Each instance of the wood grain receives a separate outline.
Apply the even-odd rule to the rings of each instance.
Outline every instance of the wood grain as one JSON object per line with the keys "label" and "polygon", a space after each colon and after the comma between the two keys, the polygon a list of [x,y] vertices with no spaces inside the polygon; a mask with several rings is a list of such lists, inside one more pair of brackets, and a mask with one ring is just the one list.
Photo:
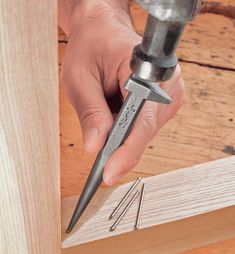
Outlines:
{"label": "wood grain", "polygon": [[23,0],[19,2],[15,0],[1,0],[0,5],[0,145],[0,235],[0,254],[50,254],[60,253],[60,184],[59,161],[59,136],[57,60],[56,1],[45,1]]}
{"label": "wood grain", "polygon": [[219,254],[234,254],[235,252],[235,243],[234,239],[230,239],[228,240],[217,243],[215,243],[209,246],[208,245],[203,247],[198,248],[190,251],[187,251],[180,254]]}
{"label": "wood grain", "polygon": [[[234,229],[235,219],[234,215],[235,211],[235,206],[228,208],[196,216],[182,220],[172,222],[149,228],[118,235],[118,236],[107,238],[61,250],[63,254],[75,254],[79,253],[88,254],[98,253],[107,254],[121,254],[119,253],[128,254],[153,254],[157,253],[164,254],[178,254],[187,249],[191,249],[196,247],[201,246],[228,238],[235,234]],[[215,248],[203,248],[202,251],[194,252],[197,254],[234,254],[234,249],[232,248],[227,249],[225,244],[222,248],[217,249]],[[233,246],[230,243],[229,247]],[[186,252],[182,254],[189,254]],[[210,252],[211,249],[214,252]]]}
{"label": "wood grain", "polygon": [[[156,176],[142,179],[142,182],[146,183],[146,190],[141,214],[140,227],[142,229],[171,222],[191,217],[235,205],[235,155],[228,158],[194,166],[190,168],[182,169]],[[128,232],[133,231],[138,205],[137,200],[132,206],[120,224],[114,232],[109,232],[110,226],[115,222],[107,219],[120,200],[130,187],[132,183],[128,183],[116,188],[109,188],[105,190],[100,190],[94,198],[72,233],[63,235],[63,247],[65,248],[84,243]],[[62,206],[62,232],[65,231],[72,213],[77,201],[77,197],[72,197],[63,201]],[[235,223],[234,226],[234,234],[229,236],[235,236]]]}

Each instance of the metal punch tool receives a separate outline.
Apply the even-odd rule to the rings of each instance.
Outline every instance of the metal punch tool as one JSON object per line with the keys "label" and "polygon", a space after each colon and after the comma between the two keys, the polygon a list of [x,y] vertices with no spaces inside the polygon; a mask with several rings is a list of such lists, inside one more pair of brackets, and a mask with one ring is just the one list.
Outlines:
{"label": "metal punch tool", "polygon": [[111,154],[122,144],[128,136],[136,119],[144,104],[148,100],[160,103],[169,104],[171,101],[170,97],[160,88],[159,83],[169,80],[173,75],[177,62],[177,58],[175,54],[176,49],[185,25],[188,21],[192,20],[199,10],[203,0],[173,0],[169,1],[163,0],[136,0],[142,7],[146,9],[149,14],[142,43],[134,48],[132,58],[130,64],[132,74],[127,81],[125,87],[129,93],[110,131],[104,146],[97,156],[80,197],[69,225],[66,232],[70,233],[76,223],[86,208],[102,181],[104,167]]}

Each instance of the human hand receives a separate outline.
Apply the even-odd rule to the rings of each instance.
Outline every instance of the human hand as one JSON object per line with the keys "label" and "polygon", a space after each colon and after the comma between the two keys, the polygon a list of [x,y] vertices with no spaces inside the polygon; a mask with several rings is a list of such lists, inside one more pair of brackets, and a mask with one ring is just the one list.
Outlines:
{"label": "human hand", "polygon": [[[114,121],[115,115],[110,109],[108,102],[116,104],[119,92],[124,99],[128,92],[124,88],[125,83],[131,72],[129,66],[131,56],[134,46],[140,43],[141,39],[133,29],[127,8],[127,1],[118,1],[110,0],[100,1],[80,0],[73,7],[67,23],[66,31],[68,35],[68,43],[62,65],[62,70],[61,74],[63,86],[68,97],[77,112],[80,122],[82,130],[85,149],[89,152],[97,153],[103,146],[108,133]],[[111,185],[118,181],[122,176],[137,164],[148,143],[159,130],[177,111],[182,103],[182,97],[184,85],[181,75],[180,67],[177,66],[176,71],[172,79],[160,85],[172,99],[171,105],[158,104],[154,102],[146,102],[130,134],[122,146],[121,146],[112,154],[105,167],[103,179],[106,184]]]}

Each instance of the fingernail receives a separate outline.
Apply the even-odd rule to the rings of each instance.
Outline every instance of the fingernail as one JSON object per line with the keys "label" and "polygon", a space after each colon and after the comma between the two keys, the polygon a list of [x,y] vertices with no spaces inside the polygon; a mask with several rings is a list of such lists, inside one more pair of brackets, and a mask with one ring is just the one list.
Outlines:
{"label": "fingernail", "polygon": [[104,181],[106,185],[112,185],[116,183],[117,181],[121,179],[122,175],[118,174],[116,175],[104,175]]}
{"label": "fingernail", "polygon": [[85,131],[84,140],[84,145],[86,150],[89,151],[93,151],[94,149],[95,144],[96,144],[95,140],[98,136],[99,132],[97,128],[93,128],[91,129],[86,132]]}

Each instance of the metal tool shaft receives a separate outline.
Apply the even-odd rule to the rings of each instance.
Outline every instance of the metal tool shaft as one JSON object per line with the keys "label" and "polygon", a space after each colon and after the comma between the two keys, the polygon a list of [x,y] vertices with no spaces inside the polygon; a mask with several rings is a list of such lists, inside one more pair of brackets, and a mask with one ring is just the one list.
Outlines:
{"label": "metal tool shaft", "polygon": [[85,185],[78,202],[71,220],[66,232],[70,233],[74,226],[86,208],[91,199],[97,190],[102,181],[103,173],[104,168],[107,161],[111,154],[121,145],[128,135],[135,121],[135,120],[144,104],[145,100],[144,96],[140,94],[136,95],[136,94],[130,92],[127,97],[118,115],[114,124],[110,131],[106,142],[103,148],[97,156]]}
{"label": "metal tool shaft", "polygon": [[126,207],[125,207],[123,211],[112,226],[110,227],[110,231],[114,231],[117,226],[120,222],[121,220],[129,209],[130,207],[133,203],[139,194],[140,193],[140,189],[138,189],[129,202]]}

